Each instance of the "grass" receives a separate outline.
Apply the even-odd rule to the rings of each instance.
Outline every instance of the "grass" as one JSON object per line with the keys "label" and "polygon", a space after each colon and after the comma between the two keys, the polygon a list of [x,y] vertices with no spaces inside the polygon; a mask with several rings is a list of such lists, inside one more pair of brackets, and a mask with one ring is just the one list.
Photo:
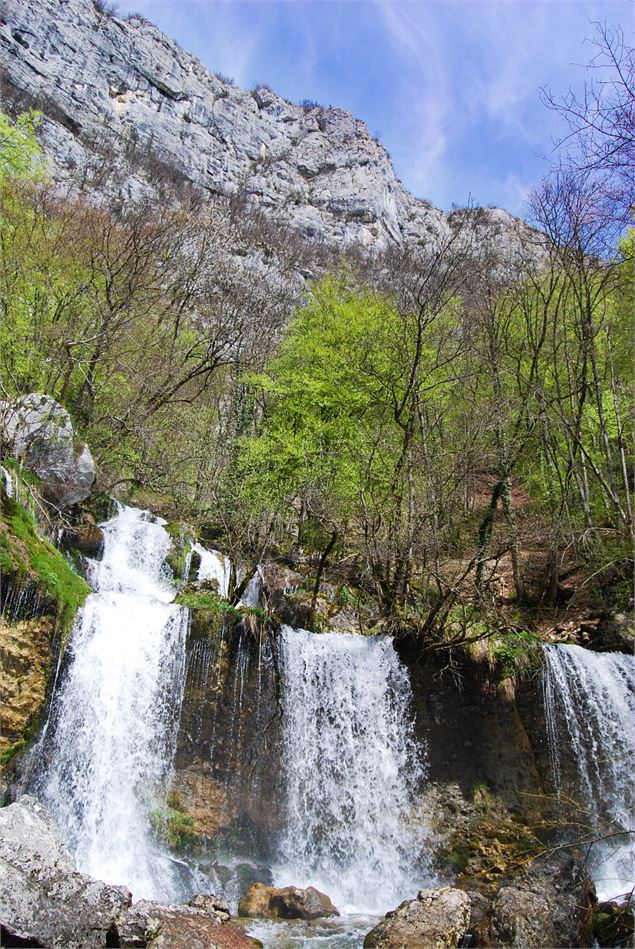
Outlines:
{"label": "grass", "polygon": [[64,556],[48,541],[38,536],[35,517],[26,507],[11,498],[4,497],[2,501],[2,513],[0,543],[0,567],[5,575],[20,583],[33,583],[55,612],[64,635],[70,631],[76,615],[90,590],[85,580],[75,572]]}

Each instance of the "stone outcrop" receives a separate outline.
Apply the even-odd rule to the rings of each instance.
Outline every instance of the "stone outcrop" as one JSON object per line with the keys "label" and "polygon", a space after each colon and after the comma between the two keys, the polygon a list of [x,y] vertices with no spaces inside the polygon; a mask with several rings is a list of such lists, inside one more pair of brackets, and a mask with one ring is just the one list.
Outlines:
{"label": "stone outcrop", "polygon": [[45,946],[52,949],[89,949],[106,946],[151,947],[158,949],[246,949],[259,944],[231,923],[228,905],[213,895],[197,895],[186,905],[171,905],[142,900],[132,905],[131,893],[124,887],[109,885],[78,872],[54,822],[44,807],[33,798],[24,796],[17,802],[0,810],[0,922],[3,945]]}
{"label": "stone outcrop", "polygon": [[89,949],[106,945],[106,935],[131,904],[131,895],[124,887],[110,886],[77,872],[56,826],[47,811],[33,798],[24,797],[18,802],[0,810],[0,921],[5,938],[28,940],[33,945],[71,949]]}
{"label": "stone outcrop", "polygon": [[[357,244],[377,250],[388,245],[436,246],[451,234],[458,221],[408,193],[396,176],[388,154],[363,123],[342,109],[313,105],[294,105],[264,86],[247,93],[208,71],[201,63],[141,16],[125,20],[103,12],[90,0],[5,0],[0,25],[0,66],[4,73],[3,96],[21,108],[34,104],[44,112],[43,141],[58,176],[77,183],[92,153],[108,153],[121,168],[128,167],[127,194],[141,193],[156,172],[167,169],[214,194],[245,195],[249,201],[308,238],[339,246]],[[516,246],[524,226],[504,211],[484,211],[481,226],[504,245]]]}
{"label": "stone outcrop", "polygon": [[88,445],[77,442],[69,414],[62,406],[49,396],[31,392],[12,403],[0,402],[0,437],[5,453],[18,458],[27,470],[42,480],[42,491],[46,499],[56,507],[62,509],[85,500],[90,494],[95,476],[95,467]]}
{"label": "stone outcrop", "polygon": [[368,933],[364,941],[364,949],[404,948],[415,949],[453,949],[460,945],[470,923],[470,899],[464,891],[450,887],[420,891],[415,900],[405,901]]}
{"label": "stone outcrop", "polygon": [[240,902],[238,909],[239,915],[246,917],[255,917],[314,920],[319,918],[336,916],[340,914],[327,895],[312,887],[305,889],[291,886],[278,888],[256,882],[249,890]]}
{"label": "stone outcrop", "polygon": [[55,648],[55,624],[52,617],[40,616],[9,623],[0,616],[0,694],[2,698],[2,728],[0,736],[0,753],[6,756],[24,746],[26,736],[37,725],[45,703],[51,663]]}

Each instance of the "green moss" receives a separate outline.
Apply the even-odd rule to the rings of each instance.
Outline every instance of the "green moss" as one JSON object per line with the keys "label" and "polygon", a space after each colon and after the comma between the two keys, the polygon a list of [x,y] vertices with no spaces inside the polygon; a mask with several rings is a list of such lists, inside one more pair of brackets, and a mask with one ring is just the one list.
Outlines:
{"label": "green moss", "polygon": [[207,610],[233,618],[237,620],[246,615],[253,615],[264,621],[268,618],[265,610],[259,607],[242,607],[238,608],[212,591],[206,590],[185,590],[178,594],[174,602],[194,610]]}
{"label": "green moss", "polygon": [[491,654],[496,662],[500,678],[509,678],[525,672],[537,662],[539,653],[536,647],[540,642],[540,638],[535,634],[525,630],[516,630],[494,635],[490,641]]}
{"label": "green moss", "polygon": [[20,751],[26,747],[28,742],[25,738],[21,738],[4,749],[0,754],[0,767],[3,767],[10,762],[13,757]]}
{"label": "green moss", "polygon": [[162,807],[155,809],[150,816],[152,826],[157,837],[168,844],[171,849],[180,850],[191,844],[196,835],[194,819],[183,810],[179,797],[175,792],[171,792],[168,796],[166,804]]}
{"label": "green moss", "polygon": [[170,550],[166,557],[165,561],[171,572],[175,583],[180,584],[187,579],[185,575],[193,541],[192,533],[188,529],[178,522],[173,522],[165,525],[165,530],[172,539],[172,545]]}
{"label": "green moss", "polygon": [[52,604],[64,633],[69,632],[76,614],[91,589],[85,580],[75,572],[62,554],[49,542],[38,536],[35,518],[27,508],[13,499],[4,498],[2,505],[4,528],[0,541],[0,564],[4,572],[15,577],[22,582],[32,581],[41,592],[44,598]]}

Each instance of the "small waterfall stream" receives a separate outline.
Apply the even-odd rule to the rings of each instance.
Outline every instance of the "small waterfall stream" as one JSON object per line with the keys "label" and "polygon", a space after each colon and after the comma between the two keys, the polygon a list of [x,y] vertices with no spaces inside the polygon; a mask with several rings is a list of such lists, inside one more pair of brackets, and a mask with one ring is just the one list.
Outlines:
{"label": "small waterfall stream", "polygon": [[431,878],[422,857],[426,830],[413,819],[413,792],[423,773],[421,751],[415,746],[410,710],[411,693],[408,677],[389,638],[336,634],[319,634],[283,627],[280,645],[283,686],[283,767],[286,789],[286,827],[280,842],[280,859],[274,871],[279,884],[313,885],[327,893],[342,913],[383,913],[417,891]]}
{"label": "small waterfall stream", "polygon": [[81,870],[108,882],[128,885],[136,898],[174,898],[180,891],[178,865],[161,852],[153,838],[150,815],[161,803],[172,763],[183,684],[187,611],[171,602],[175,593],[163,563],[171,542],[161,523],[145,512],[127,506],[103,526],[105,541],[103,560],[90,563],[90,582],[96,592],[89,596],[77,620],[69,645],[62,682],[53,700],[49,721],[40,744],[39,775],[34,789],[55,815]]}
{"label": "small waterfall stream", "polygon": [[[595,653],[574,645],[549,645],[544,647],[546,665],[543,681],[547,729],[554,780],[559,796],[570,795],[579,802],[591,829],[581,828],[580,836],[605,837],[591,848],[589,863],[600,901],[627,893],[635,886],[635,851],[632,834],[635,829],[635,787],[633,781],[633,764],[635,760],[635,658],[619,653]],[[572,770],[574,774],[573,787],[567,779]]]}

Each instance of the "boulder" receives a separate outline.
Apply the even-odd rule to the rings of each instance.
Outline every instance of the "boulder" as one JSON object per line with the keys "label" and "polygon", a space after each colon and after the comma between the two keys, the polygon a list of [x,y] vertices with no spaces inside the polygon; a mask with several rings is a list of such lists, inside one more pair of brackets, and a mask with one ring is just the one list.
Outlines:
{"label": "boulder", "polygon": [[62,529],[60,540],[60,547],[65,550],[70,549],[75,549],[88,556],[95,557],[99,557],[103,549],[104,541],[104,534],[101,528],[94,524],[85,524]]}
{"label": "boulder", "polygon": [[452,949],[459,946],[469,926],[471,911],[469,898],[464,891],[450,887],[420,891],[416,899],[404,902],[390,913],[372,930],[367,934],[363,945],[368,949],[383,947],[407,947],[411,949]]}
{"label": "boulder", "polygon": [[493,901],[489,916],[489,938],[497,945],[530,949],[541,947],[590,945],[591,920],[595,903],[595,890],[582,859],[557,850],[536,859],[524,874],[520,875],[509,884],[501,887]]}
{"label": "boulder", "polygon": [[558,945],[551,917],[549,901],[545,896],[532,892],[524,887],[506,886],[500,889],[493,904],[490,921],[490,934],[495,944],[523,949],[547,949]]}
{"label": "boulder", "polygon": [[[229,923],[229,915],[226,904],[212,896],[198,895],[187,905],[162,904],[150,901],[138,901],[117,924],[117,941],[110,944],[126,947],[133,946],[147,946],[153,949],[250,949],[261,944],[245,934],[240,928]],[[146,939],[139,943],[139,938]]]}
{"label": "boulder", "polygon": [[11,403],[5,402],[0,403],[0,438],[7,453],[19,459],[25,467],[42,481],[44,497],[54,506],[63,509],[86,499],[90,494],[95,476],[94,461],[87,445],[76,441],[70,416],[62,406],[49,396],[36,393],[31,393]]}
{"label": "boulder", "polygon": [[120,915],[127,911],[131,903],[131,895],[125,887],[108,885],[78,872],[57,828],[48,812],[33,798],[24,796],[17,802],[0,810],[0,922],[2,929],[3,943],[24,944],[71,949],[90,949],[116,943],[110,941]]}
{"label": "boulder", "polygon": [[313,887],[303,889],[291,886],[280,888],[272,887],[256,882],[239,903],[238,912],[240,916],[273,918],[314,920],[319,918],[340,915],[328,896]]}

